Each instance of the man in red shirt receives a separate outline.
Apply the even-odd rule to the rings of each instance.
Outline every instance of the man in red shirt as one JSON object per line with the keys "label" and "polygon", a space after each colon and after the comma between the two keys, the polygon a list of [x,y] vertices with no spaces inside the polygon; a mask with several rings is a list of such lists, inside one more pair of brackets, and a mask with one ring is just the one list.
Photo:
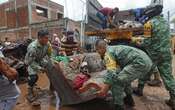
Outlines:
{"label": "man in red shirt", "polygon": [[102,22],[101,26],[102,26],[103,29],[108,28],[108,24],[111,24],[112,26],[112,20],[114,15],[119,12],[119,9],[117,8],[111,9],[113,8],[109,8],[105,7],[107,8],[103,8],[98,11],[96,15]]}

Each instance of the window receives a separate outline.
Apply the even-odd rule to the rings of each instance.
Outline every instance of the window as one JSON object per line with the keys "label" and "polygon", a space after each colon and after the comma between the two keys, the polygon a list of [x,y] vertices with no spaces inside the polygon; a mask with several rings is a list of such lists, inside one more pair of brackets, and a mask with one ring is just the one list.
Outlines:
{"label": "window", "polygon": [[48,10],[44,8],[37,6],[36,7],[36,11],[38,16],[40,16],[48,18]]}
{"label": "window", "polygon": [[63,16],[63,14],[61,13],[57,13],[57,19],[61,19]]}

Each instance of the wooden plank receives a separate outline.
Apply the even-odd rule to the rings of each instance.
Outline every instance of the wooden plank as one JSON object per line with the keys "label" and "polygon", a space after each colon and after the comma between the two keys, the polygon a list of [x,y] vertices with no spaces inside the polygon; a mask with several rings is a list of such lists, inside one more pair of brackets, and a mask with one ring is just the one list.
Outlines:
{"label": "wooden plank", "polygon": [[112,29],[96,30],[95,31],[85,32],[85,33],[88,37],[95,36],[104,37],[109,40],[125,39],[132,39],[132,37],[143,35],[145,37],[150,37],[151,35],[151,27],[148,26],[150,25],[145,25],[144,27],[130,28],[126,28],[122,29],[122,28],[120,29],[116,28]]}

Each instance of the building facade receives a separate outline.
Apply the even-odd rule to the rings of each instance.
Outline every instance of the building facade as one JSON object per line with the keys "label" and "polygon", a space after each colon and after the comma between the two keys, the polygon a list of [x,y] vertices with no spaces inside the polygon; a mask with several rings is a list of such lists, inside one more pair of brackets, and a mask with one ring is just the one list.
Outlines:
{"label": "building facade", "polygon": [[63,19],[62,19],[64,15],[64,7],[61,5],[56,3],[49,0],[8,0],[10,1],[0,4],[0,40],[2,41],[6,38],[7,38],[11,41],[22,40],[29,38],[35,38],[37,34],[38,30],[42,29],[43,28],[47,28],[50,32],[51,33],[55,33],[60,34],[61,30],[65,25],[65,23]]}

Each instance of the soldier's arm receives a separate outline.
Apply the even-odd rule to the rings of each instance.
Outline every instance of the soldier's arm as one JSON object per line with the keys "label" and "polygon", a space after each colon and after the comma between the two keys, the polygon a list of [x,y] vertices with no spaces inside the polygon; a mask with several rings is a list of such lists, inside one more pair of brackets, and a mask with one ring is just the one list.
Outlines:
{"label": "soldier's arm", "polygon": [[36,71],[40,71],[42,68],[36,61],[36,55],[37,57],[36,50],[32,48],[29,48],[25,58],[25,64],[29,66],[34,70]]}

